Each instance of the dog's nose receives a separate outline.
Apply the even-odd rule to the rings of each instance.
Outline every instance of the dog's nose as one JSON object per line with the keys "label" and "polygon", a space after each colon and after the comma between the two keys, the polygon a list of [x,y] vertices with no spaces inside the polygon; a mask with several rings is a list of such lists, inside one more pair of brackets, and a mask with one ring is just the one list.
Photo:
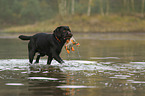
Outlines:
{"label": "dog's nose", "polygon": [[73,34],[69,31],[66,33],[70,36],[73,36]]}

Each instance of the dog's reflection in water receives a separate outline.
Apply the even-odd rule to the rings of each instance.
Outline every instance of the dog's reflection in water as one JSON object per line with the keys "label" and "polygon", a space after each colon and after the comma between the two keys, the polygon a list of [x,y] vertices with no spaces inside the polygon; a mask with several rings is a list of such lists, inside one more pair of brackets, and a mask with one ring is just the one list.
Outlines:
{"label": "dog's reflection in water", "polygon": [[60,85],[65,84],[66,77],[63,73],[58,66],[45,65],[41,65],[35,64],[34,65],[30,65],[29,70],[29,78],[28,76],[29,83],[29,88],[28,86],[29,91],[29,95],[34,96],[32,95],[37,96],[44,96],[42,95],[49,96],[62,96],[68,91],[63,90],[59,88],[56,87],[58,86],[62,86]]}

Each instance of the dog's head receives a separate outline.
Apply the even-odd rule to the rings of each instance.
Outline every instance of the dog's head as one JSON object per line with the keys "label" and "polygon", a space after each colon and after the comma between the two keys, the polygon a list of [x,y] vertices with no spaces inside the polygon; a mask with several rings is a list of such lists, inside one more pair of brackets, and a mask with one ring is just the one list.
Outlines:
{"label": "dog's head", "polygon": [[55,29],[53,34],[58,38],[61,39],[65,40],[69,39],[73,36],[71,32],[69,27],[67,26],[60,26]]}

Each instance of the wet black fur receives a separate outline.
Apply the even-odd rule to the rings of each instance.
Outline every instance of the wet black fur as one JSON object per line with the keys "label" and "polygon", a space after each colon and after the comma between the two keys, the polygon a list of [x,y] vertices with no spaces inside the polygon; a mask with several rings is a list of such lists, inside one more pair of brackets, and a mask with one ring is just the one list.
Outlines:
{"label": "wet black fur", "polygon": [[28,44],[29,57],[29,61],[32,65],[32,63],[36,52],[40,53],[37,55],[36,62],[34,63],[39,63],[40,56],[41,57],[47,55],[48,57],[47,64],[51,64],[51,62],[53,58],[60,63],[64,63],[64,62],[59,55],[64,44],[65,44],[66,40],[71,38],[72,36],[72,34],[68,26],[59,26],[61,27],[57,27],[54,31],[53,34],[41,33],[36,34],[32,36],[27,36],[21,35],[18,37],[22,40],[30,40]]}

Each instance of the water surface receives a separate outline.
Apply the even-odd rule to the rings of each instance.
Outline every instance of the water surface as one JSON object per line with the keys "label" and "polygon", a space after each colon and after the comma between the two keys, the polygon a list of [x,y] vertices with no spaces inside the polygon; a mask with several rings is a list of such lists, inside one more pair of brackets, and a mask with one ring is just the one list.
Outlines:
{"label": "water surface", "polygon": [[3,96],[145,96],[145,60],[144,56],[145,52],[145,33],[121,33],[123,34],[117,33],[114,34],[110,33],[105,34],[103,33],[94,34],[96,33],[92,33],[90,34],[76,34],[74,35],[77,40],[81,45],[80,49],[75,47],[76,50],[69,55],[68,55],[64,49],[62,51],[61,56],[65,61],[64,65],[59,64],[53,59],[51,66],[46,65],[47,59],[46,57],[42,58],[39,64],[30,65],[27,58],[27,41],[22,41],[16,38],[1,38],[0,41],[0,90],[0,94]]}

